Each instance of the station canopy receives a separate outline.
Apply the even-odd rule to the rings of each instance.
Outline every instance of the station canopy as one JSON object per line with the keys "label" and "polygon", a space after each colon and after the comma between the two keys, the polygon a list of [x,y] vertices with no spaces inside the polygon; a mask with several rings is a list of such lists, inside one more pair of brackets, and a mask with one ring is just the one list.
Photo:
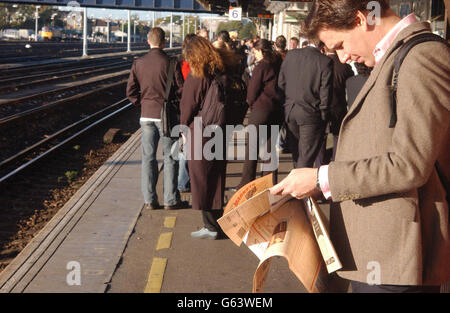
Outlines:
{"label": "station canopy", "polygon": [[212,13],[199,3],[201,1],[191,0],[0,0],[0,2],[6,3],[17,4],[50,5],[48,6],[74,6],[98,8],[120,9],[141,10],[163,11],[176,12],[207,13]]}
{"label": "station canopy", "polygon": [[266,11],[266,7],[269,0],[219,0],[0,0],[0,2],[6,3],[19,4],[47,5],[52,6],[65,6],[73,4],[77,6],[84,7],[119,9],[142,10],[178,12],[205,13],[215,13],[222,14],[227,13],[230,7],[242,7],[244,16],[255,17],[259,14],[266,14],[271,12]]}

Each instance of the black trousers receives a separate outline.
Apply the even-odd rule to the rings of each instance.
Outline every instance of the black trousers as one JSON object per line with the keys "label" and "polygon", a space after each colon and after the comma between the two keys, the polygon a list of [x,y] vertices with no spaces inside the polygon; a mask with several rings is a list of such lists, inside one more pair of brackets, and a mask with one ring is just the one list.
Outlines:
{"label": "black trousers", "polygon": [[202,215],[204,226],[209,230],[215,232],[221,232],[221,230],[220,226],[217,222],[217,218],[218,220],[223,214],[223,210],[213,210],[205,211],[207,210],[202,210]]}
{"label": "black trousers", "polygon": [[[252,181],[256,178],[256,174],[257,164],[258,160],[250,160],[250,151],[259,151],[259,141],[263,142],[267,140],[267,146],[266,151],[271,154],[272,148],[275,149],[271,144],[271,125],[279,125],[281,121],[282,117],[280,112],[276,112],[263,110],[254,109],[250,114],[248,120],[248,125],[255,125],[257,132],[257,140],[254,146],[250,139],[246,145],[245,158],[243,172],[241,180],[237,188],[243,187],[246,184]],[[267,125],[267,138],[260,138],[261,135],[259,131],[259,125]],[[276,182],[277,170],[271,172],[263,172],[262,175],[263,176],[273,173],[274,177],[274,181]],[[271,159],[264,161],[265,163],[269,163]]]}
{"label": "black trousers", "polygon": [[318,119],[316,119],[305,125],[305,121],[299,106],[295,105],[287,119],[287,124],[292,134],[290,142],[290,147],[292,154],[295,168],[306,168],[304,167],[312,168],[321,148],[322,145],[325,139],[325,135],[326,123]]}
{"label": "black trousers", "polygon": [[389,285],[369,285],[365,283],[355,281],[351,281],[352,293],[440,293],[440,286],[411,286]]}

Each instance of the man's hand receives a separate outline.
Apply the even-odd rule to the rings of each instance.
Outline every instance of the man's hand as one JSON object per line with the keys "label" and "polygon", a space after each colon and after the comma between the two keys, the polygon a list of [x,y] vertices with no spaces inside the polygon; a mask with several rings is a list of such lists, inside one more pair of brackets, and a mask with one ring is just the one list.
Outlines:
{"label": "man's hand", "polygon": [[300,199],[315,195],[317,195],[319,191],[316,189],[316,185],[318,174],[318,168],[303,168],[299,169],[293,169],[286,178],[276,185],[269,189],[272,195],[285,195],[289,194],[293,197]]}

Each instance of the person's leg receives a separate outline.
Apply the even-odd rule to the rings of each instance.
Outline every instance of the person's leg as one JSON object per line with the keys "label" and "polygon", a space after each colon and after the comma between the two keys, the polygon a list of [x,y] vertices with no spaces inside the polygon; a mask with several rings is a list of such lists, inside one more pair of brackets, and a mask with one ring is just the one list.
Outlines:
{"label": "person's leg", "polygon": [[179,152],[178,157],[179,155],[179,162],[178,183],[178,190],[181,191],[186,191],[190,189],[190,179],[186,157],[185,152]]}
{"label": "person's leg", "polygon": [[210,231],[219,233],[221,229],[219,223],[218,225],[217,221],[223,214],[223,210],[213,210],[207,211],[203,210],[202,213],[202,217],[204,225],[204,227],[208,229]]}
{"label": "person's leg", "polygon": [[[168,137],[162,137],[163,156],[164,160],[164,183],[163,185],[164,203],[165,206],[173,206],[177,204],[181,201],[180,196],[178,189],[178,172],[179,168],[178,160],[175,159],[173,153],[177,153],[177,151],[172,151],[172,148],[177,141],[178,140]],[[158,127],[160,131],[160,135],[162,135],[162,131],[159,123]]]}
{"label": "person's leg", "polygon": [[297,168],[297,164],[300,152],[299,148],[299,126],[295,120],[290,116],[287,123],[288,129],[290,133],[290,137],[288,138],[288,142],[292,156],[294,168]]}
{"label": "person's leg", "polygon": [[[239,188],[250,182],[256,178],[256,174],[258,159],[259,152],[260,134],[260,126],[265,125],[269,128],[271,126],[266,124],[270,118],[270,112],[262,110],[253,110],[250,115],[248,121],[248,125],[254,125],[256,128],[256,140],[253,140],[249,137],[248,143],[246,147],[246,151],[244,164],[242,177],[240,182],[238,186]],[[269,134],[270,129],[267,130]]]}
{"label": "person's leg", "polygon": [[156,186],[158,178],[158,166],[156,156],[157,147],[160,137],[158,129],[154,122],[141,122],[142,133],[141,138],[142,158],[141,187],[145,204],[158,204],[158,197],[156,191]]}
{"label": "person's leg", "polygon": [[325,125],[322,122],[317,124],[307,125],[300,125],[299,136],[299,156],[297,166],[298,168],[302,168],[306,167],[310,168],[313,167],[315,159],[316,159],[321,147],[324,140]]}

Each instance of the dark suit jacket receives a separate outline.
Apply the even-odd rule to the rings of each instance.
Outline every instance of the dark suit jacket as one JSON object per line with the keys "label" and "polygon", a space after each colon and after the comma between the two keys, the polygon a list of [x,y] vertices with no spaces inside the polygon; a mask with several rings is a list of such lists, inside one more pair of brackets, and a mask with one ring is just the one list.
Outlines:
{"label": "dark suit jacket", "polygon": [[369,77],[370,76],[364,75],[359,75],[351,77],[346,81],[346,89],[347,99],[348,109],[350,109],[352,105],[358,94]]}
{"label": "dark suit jacket", "polygon": [[[170,60],[166,53],[161,49],[157,48],[153,48],[145,55],[135,60],[132,66],[127,86],[127,97],[134,105],[141,105],[141,117],[152,118],[161,118],[161,111],[164,101],[167,78],[167,74]],[[171,96],[178,94],[180,98],[182,94],[176,91],[182,87],[182,78],[181,69],[177,65],[175,72],[175,77],[171,91]]]}
{"label": "dark suit jacket", "polygon": [[333,60],[333,69],[334,73],[333,78],[333,93],[332,100],[330,108],[331,117],[331,131],[334,135],[338,135],[340,127],[342,120],[347,112],[346,89],[346,82],[348,78],[354,76],[354,73],[350,65],[341,63],[337,55],[335,54],[331,54],[327,56]]}
{"label": "dark suit jacket", "polygon": [[304,124],[314,124],[321,121],[321,110],[328,111],[331,105],[333,81],[333,61],[325,55],[321,54],[319,50],[313,47],[305,47],[307,48],[290,50],[287,54],[282,64],[279,76],[278,83],[279,88],[284,92],[285,98],[285,115],[287,119],[294,105],[300,105],[302,113],[301,119]]}
{"label": "dark suit jacket", "polygon": [[277,86],[278,75],[280,68],[281,60],[277,59],[277,62],[271,63],[263,59],[263,60],[259,62],[253,70],[252,76],[248,85],[247,94],[247,102],[252,110],[255,109],[270,111],[276,110],[280,104],[280,93]]}

